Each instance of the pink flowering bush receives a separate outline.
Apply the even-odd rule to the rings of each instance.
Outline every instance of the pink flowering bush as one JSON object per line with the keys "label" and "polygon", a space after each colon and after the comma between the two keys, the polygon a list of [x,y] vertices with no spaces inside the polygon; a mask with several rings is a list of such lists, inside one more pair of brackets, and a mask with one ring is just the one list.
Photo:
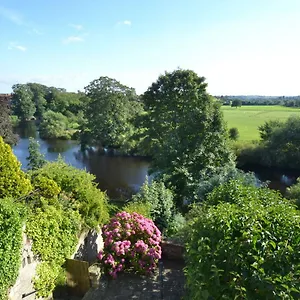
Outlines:
{"label": "pink flowering bush", "polygon": [[152,221],[139,214],[135,213],[120,212],[110,220],[109,224],[103,226],[104,250],[99,252],[98,257],[106,273],[115,278],[116,278],[118,272],[130,270],[140,273],[149,274],[156,268],[158,261],[161,257],[161,249],[160,245],[161,239],[161,233]]}

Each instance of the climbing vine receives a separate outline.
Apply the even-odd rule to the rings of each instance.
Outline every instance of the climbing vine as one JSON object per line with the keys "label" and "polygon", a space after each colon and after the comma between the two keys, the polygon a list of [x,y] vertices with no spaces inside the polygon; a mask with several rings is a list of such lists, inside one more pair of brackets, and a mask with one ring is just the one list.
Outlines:
{"label": "climbing vine", "polygon": [[0,266],[0,299],[7,299],[7,291],[10,286],[13,285],[17,277],[21,262],[22,233],[22,207],[16,204],[10,199],[1,199],[0,202],[0,257],[1,261]]}

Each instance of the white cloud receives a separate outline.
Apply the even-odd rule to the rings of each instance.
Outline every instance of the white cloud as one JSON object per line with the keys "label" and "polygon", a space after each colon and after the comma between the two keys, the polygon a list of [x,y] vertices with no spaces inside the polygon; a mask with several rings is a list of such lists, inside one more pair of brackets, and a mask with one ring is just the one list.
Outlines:
{"label": "white cloud", "polygon": [[80,24],[69,24],[69,26],[79,31],[83,29],[83,26]]}
{"label": "white cloud", "polygon": [[62,43],[66,44],[79,42],[83,42],[84,40],[82,37],[78,36],[70,36],[62,41],[64,42]]}
{"label": "white cloud", "polygon": [[120,25],[131,26],[132,24],[133,23],[129,20],[123,20],[125,21],[121,21],[117,22],[116,26],[122,26]]}
{"label": "white cloud", "polygon": [[16,49],[20,51],[25,52],[27,49],[27,47],[20,45],[16,42],[10,42],[8,48],[10,50]]}
{"label": "white cloud", "polygon": [[24,25],[24,22],[22,16],[17,12],[6,8],[2,6],[0,6],[0,16],[4,17],[5,18],[18,25]]}

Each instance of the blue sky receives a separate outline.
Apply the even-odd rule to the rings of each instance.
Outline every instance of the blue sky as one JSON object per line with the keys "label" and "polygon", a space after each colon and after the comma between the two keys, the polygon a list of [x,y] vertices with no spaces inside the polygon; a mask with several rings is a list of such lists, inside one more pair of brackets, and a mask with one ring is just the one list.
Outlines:
{"label": "blue sky", "polygon": [[0,0],[0,69],[0,92],[10,92],[13,84],[17,83],[36,82],[65,88],[69,91],[81,90],[93,80],[102,76],[112,77],[142,93],[165,71],[171,71],[179,67],[192,69],[207,79],[209,92],[214,95],[260,94],[265,95],[300,95],[299,75],[300,67],[300,0],[109,0]]}

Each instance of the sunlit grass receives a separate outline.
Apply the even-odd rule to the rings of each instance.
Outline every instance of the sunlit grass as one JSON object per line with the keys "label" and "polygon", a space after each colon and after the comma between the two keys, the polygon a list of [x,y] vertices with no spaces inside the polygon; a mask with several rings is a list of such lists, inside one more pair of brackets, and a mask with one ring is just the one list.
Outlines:
{"label": "sunlit grass", "polygon": [[296,115],[300,116],[300,109],[296,108],[291,108],[280,106],[243,106],[238,108],[234,108],[229,106],[222,106],[222,112],[223,110],[225,120],[228,128],[236,127],[238,128],[240,137],[239,138],[240,141],[248,141],[257,140],[260,138],[259,135],[258,127],[266,121],[271,120],[280,120],[285,121],[290,115]]}

